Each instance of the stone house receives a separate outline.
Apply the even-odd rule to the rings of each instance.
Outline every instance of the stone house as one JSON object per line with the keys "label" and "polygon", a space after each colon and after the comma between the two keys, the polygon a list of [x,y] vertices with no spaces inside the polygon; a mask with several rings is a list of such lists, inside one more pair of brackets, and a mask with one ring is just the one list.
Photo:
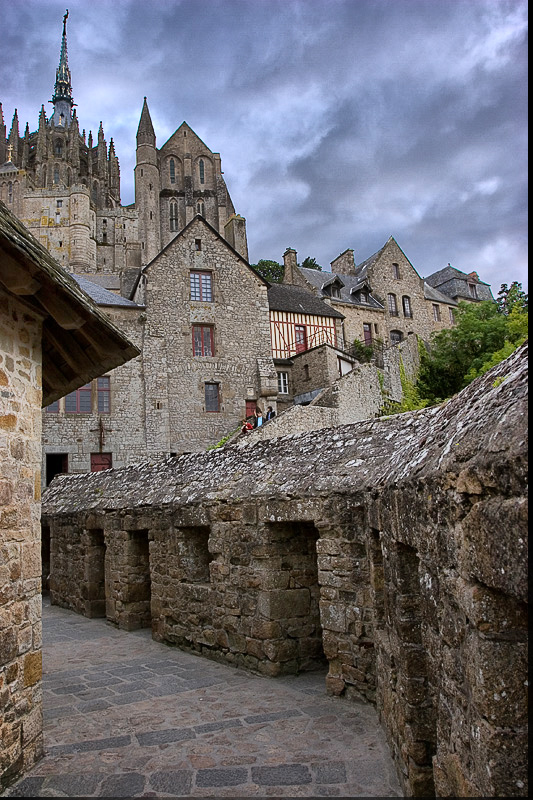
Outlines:
{"label": "stone house", "polygon": [[147,308],[143,345],[144,395],[147,449],[150,456],[160,456],[167,453],[204,450],[239,426],[249,407],[262,403],[275,405],[277,394],[277,376],[271,356],[267,290],[268,284],[228,242],[202,216],[196,215],[143,270],[133,297]]}
{"label": "stone house", "polygon": [[41,408],[106,371],[133,358],[139,352],[103,314],[73,280],[0,201],[0,615],[0,682],[2,701],[0,772],[0,788],[5,788],[42,755],[41,632],[41,535],[40,531],[41,465]]}
{"label": "stone house", "polygon": [[311,290],[343,314],[343,348],[348,350],[355,339],[370,346],[378,341],[386,346],[402,341],[409,333],[414,333],[427,342],[432,333],[454,324],[453,312],[458,302],[437,288],[426,283],[418,274],[392,236],[380,250],[356,266],[353,249],[346,250],[331,263],[331,272],[298,267],[297,252],[289,248],[284,255],[285,272],[284,283],[294,284]]}
{"label": "stone house", "polygon": [[524,427],[527,404],[527,349],[527,344],[442,406],[320,431],[259,440],[253,447],[234,446],[98,473],[58,477],[47,491],[43,512],[44,536],[51,538],[51,602],[90,616],[102,616],[123,629],[151,626],[153,638],[272,677],[327,666],[326,688],[329,693],[376,703],[406,796],[474,797],[527,796],[527,437]]}

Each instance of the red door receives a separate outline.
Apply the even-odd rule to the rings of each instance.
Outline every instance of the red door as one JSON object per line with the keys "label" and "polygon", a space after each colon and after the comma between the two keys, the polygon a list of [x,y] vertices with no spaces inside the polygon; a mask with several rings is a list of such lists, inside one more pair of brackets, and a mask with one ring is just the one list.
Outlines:
{"label": "red door", "polygon": [[106,470],[112,468],[112,453],[91,453],[91,472],[94,472]]}
{"label": "red door", "polygon": [[254,412],[257,405],[256,401],[255,400],[251,401],[250,400],[246,400],[246,419],[250,419],[249,418],[254,416]]}

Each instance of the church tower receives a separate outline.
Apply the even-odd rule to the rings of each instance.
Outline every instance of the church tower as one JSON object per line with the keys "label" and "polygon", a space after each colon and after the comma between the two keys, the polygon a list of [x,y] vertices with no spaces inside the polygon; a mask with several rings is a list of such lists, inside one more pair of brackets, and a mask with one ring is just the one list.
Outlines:
{"label": "church tower", "polygon": [[139,236],[141,243],[141,260],[143,264],[149,263],[161,249],[159,200],[160,192],[160,177],[156,144],[156,138],[147,102],[145,96],[137,133],[137,143],[135,177],[135,206],[139,216]]}

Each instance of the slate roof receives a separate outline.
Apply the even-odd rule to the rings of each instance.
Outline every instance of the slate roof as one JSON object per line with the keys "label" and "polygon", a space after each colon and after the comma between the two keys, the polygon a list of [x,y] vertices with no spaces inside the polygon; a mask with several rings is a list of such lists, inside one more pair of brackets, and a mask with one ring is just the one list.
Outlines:
{"label": "slate roof", "polygon": [[136,303],[110,291],[99,285],[88,280],[85,276],[77,275],[71,275],[78,284],[98,306],[128,307],[133,308],[144,308],[144,306],[140,306]]}
{"label": "slate roof", "polygon": [[[469,275],[455,268],[448,264],[446,267],[433,273],[424,279],[432,288],[437,288],[448,297],[459,298],[463,297],[469,300],[473,299],[468,289],[469,280]],[[478,278],[474,282],[477,289],[477,299],[481,301],[484,300],[494,300],[490,285]]]}
{"label": "slate roof", "polygon": [[[268,294],[269,306],[271,310],[283,311],[293,313],[335,318],[342,319],[345,316],[324,302],[313,293],[303,288],[291,285],[283,284],[272,284],[268,290]],[[316,270],[304,270],[312,272]]]}
{"label": "slate roof", "polygon": [[456,301],[450,297],[444,294],[440,291],[424,281],[424,298],[436,302],[453,306],[457,306],[458,305]]}
{"label": "slate roof", "polygon": [[355,305],[373,308],[379,310],[383,310],[383,305],[369,294],[367,303],[360,303],[354,293],[367,286],[370,292],[366,270],[355,275],[340,273],[332,273],[306,268],[300,268],[300,271],[311,285],[315,286],[319,291],[323,291],[323,287],[330,285],[336,276],[339,280],[340,297],[335,299]]}

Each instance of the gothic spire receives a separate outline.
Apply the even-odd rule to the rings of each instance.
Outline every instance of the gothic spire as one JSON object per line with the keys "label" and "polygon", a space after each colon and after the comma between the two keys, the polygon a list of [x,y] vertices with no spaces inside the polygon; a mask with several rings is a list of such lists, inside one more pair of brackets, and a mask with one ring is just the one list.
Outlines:
{"label": "gothic spire", "polygon": [[145,96],[140,120],[137,133],[137,146],[144,144],[148,144],[155,147],[156,139],[154,130],[149,111],[146,97]]}
{"label": "gothic spire", "polygon": [[68,16],[68,9],[63,19],[63,27],[62,40],[59,65],[56,71],[56,79],[53,96],[51,101],[54,105],[53,124],[57,126],[69,127],[73,103],[72,95],[71,76],[68,64],[66,28],[66,23]]}

